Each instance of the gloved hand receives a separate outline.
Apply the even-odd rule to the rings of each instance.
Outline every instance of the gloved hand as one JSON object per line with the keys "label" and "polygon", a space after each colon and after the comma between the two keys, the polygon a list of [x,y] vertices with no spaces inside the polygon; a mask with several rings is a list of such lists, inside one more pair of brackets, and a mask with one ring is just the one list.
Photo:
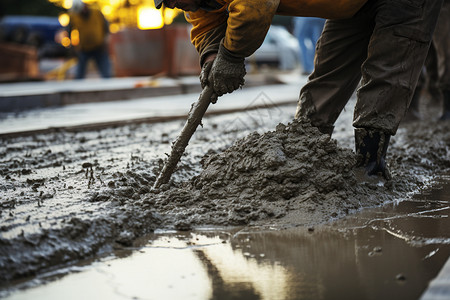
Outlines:
{"label": "gloved hand", "polygon": [[208,84],[208,77],[212,67],[214,60],[209,60],[204,63],[199,77],[202,89],[204,89]]}
{"label": "gloved hand", "polygon": [[[214,58],[204,63],[199,77],[202,89],[204,89],[207,85],[208,87],[208,80],[209,74],[211,70],[216,54],[213,54]],[[210,101],[214,104],[217,102],[218,98],[217,94],[216,93],[212,93]]]}
{"label": "gloved hand", "polygon": [[218,97],[224,95],[222,94],[230,93],[242,86],[245,82],[244,77],[246,73],[244,61],[244,58],[233,56],[221,43],[219,47],[219,51],[214,61],[205,63],[202,69],[200,79],[202,86],[207,85],[211,86],[214,90],[215,96],[218,96],[212,101],[214,104]]}

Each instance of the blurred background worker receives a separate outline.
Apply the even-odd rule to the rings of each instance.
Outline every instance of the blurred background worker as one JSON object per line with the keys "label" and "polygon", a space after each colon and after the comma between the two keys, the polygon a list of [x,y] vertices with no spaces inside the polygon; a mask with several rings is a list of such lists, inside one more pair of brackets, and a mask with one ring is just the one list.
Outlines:
{"label": "blurred background worker", "polygon": [[69,27],[72,36],[74,31],[78,32],[79,43],[76,47],[78,54],[78,63],[75,78],[80,79],[85,78],[88,62],[92,59],[94,60],[102,77],[107,78],[111,77],[111,68],[108,50],[108,43],[109,27],[108,23],[99,9],[87,5],[80,0],[73,0],[73,5],[69,12],[70,14],[70,22]]}
{"label": "blurred background worker", "polygon": [[422,120],[423,116],[420,110],[420,103],[421,97],[424,91],[428,92],[431,98],[431,102],[437,102],[442,103],[441,114],[439,118],[440,121],[450,120],[450,0],[444,0],[444,2],[439,16],[433,36],[432,43],[427,55],[426,62],[421,74],[417,85],[407,114],[404,121]]}
{"label": "blurred background worker", "polygon": [[297,17],[293,18],[294,26],[294,30],[293,34],[298,40],[300,48],[300,55],[299,59],[303,69],[302,75],[309,75],[313,71],[314,67],[314,60],[316,45],[319,38],[322,32],[325,23],[325,19],[320,18],[308,17]]}
{"label": "blurred background worker", "polygon": [[421,111],[421,99],[423,94],[427,92],[431,98],[429,102],[437,103],[437,102],[441,103],[442,99],[442,94],[437,85],[438,79],[437,61],[437,57],[436,50],[433,43],[431,43],[423,68],[418,80],[408,111],[404,118],[402,119],[402,123],[412,122],[414,121],[423,120],[424,116]]}
{"label": "blurred background worker", "polygon": [[433,43],[436,50],[437,58],[438,86],[442,93],[443,99],[443,111],[440,120],[450,120],[450,0],[444,0],[444,2],[438,21],[433,39]]}

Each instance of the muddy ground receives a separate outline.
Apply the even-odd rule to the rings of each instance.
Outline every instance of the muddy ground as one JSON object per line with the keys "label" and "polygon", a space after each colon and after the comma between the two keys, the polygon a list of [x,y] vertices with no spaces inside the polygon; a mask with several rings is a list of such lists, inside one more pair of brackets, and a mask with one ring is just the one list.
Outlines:
{"label": "muddy ground", "polygon": [[126,246],[131,246],[136,239],[159,228],[171,228],[182,230],[208,226],[248,226],[271,227],[314,226],[355,212],[361,209],[407,198],[428,184],[437,176],[449,171],[450,122],[436,122],[433,116],[424,121],[404,124],[392,139],[388,155],[393,180],[387,183],[378,180],[362,182],[355,176],[351,103],[339,119],[332,139],[320,133],[306,122],[292,122],[295,106],[291,105],[206,118],[194,136],[171,182],[155,191],[151,188],[162,167],[165,154],[170,152],[170,145],[182,128],[184,121],[153,124],[130,125],[94,131],[73,132],[62,131],[18,137],[3,137],[0,141],[0,221],[0,282],[6,285],[13,280],[35,275],[43,271]]}

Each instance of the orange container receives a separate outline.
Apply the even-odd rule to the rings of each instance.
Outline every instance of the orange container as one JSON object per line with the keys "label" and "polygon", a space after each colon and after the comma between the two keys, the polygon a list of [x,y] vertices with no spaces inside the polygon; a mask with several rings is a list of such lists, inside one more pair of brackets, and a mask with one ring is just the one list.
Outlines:
{"label": "orange container", "polygon": [[115,76],[142,76],[153,75],[162,73],[169,76],[191,75],[200,73],[199,58],[198,54],[194,47],[190,41],[190,25],[186,24],[178,24],[176,25],[166,26],[161,29],[147,30],[131,29],[127,29],[111,35],[110,46],[110,50],[112,55]]}
{"label": "orange container", "polygon": [[35,47],[24,45],[9,43],[0,43],[0,81],[17,81],[35,79],[39,78],[39,68],[37,50]]}
{"label": "orange container", "polygon": [[132,76],[151,75],[163,72],[165,67],[164,64],[164,41],[163,32],[160,30],[148,30],[127,29],[111,35],[110,46],[111,55],[113,62],[115,76],[123,77],[124,76]]}
{"label": "orange container", "polygon": [[177,24],[165,27],[165,43],[168,55],[167,68],[167,72],[169,76],[190,75],[200,73],[199,57],[198,53],[190,40],[190,25]]}

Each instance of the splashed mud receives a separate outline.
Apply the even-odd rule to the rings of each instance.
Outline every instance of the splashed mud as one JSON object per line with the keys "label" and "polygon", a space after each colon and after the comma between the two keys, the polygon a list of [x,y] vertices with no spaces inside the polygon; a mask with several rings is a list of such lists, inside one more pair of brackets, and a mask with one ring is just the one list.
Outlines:
{"label": "splashed mud", "polygon": [[[351,133],[344,139],[344,147],[304,121],[280,124],[273,119],[266,123],[235,128],[239,135],[234,135],[230,123],[243,117],[238,115],[205,119],[205,127],[197,132],[172,181],[153,192],[151,188],[162,166],[162,156],[169,148],[168,142],[177,135],[181,124],[175,122],[156,125],[131,125],[94,132],[69,133],[65,132],[1,140],[0,173],[1,177],[0,280],[6,283],[11,280],[36,274],[50,268],[133,244],[136,238],[160,228],[190,229],[194,227],[215,225],[226,226],[240,225],[257,226],[308,226],[329,221],[361,209],[404,198],[428,183],[436,174],[449,168],[449,123],[411,124],[404,128],[393,138],[388,158],[394,180],[388,184],[381,182],[360,182],[356,179],[354,169],[355,158],[351,148]],[[263,128],[259,134],[251,131]]]}

